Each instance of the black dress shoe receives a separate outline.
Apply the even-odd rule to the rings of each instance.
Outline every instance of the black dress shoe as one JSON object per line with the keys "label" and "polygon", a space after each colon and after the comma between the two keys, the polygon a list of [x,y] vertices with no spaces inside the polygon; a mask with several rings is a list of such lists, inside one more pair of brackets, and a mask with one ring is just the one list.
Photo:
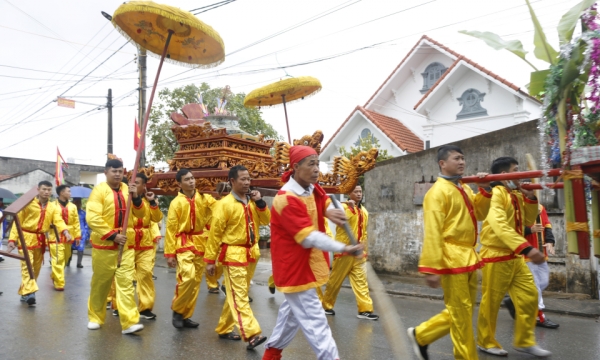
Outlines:
{"label": "black dress shoe", "polygon": [[551,321],[550,320],[546,318],[544,322],[537,321],[536,326],[545,328],[554,329],[558,328],[560,325]]}
{"label": "black dress shoe", "polygon": [[175,328],[183,328],[184,326],[184,320],[182,315],[178,313],[174,312],[173,313],[172,323]]}
{"label": "black dress shoe", "polygon": [[188,318],[188,319],[183,320],[183,326],[187,328],[197,328],[199,325],[199,323],[195,322]]}

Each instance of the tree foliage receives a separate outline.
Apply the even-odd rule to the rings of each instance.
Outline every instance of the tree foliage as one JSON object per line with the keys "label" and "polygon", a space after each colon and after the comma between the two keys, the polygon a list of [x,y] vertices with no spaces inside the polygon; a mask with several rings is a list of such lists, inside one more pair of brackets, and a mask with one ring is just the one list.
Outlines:
{"label": "tree foliage", "polygon": [[[217,101],[222,95],[223,88],[211,88],[207,83],[202,83],[199,87],[192,84],[173,89],[165,88],[158,93],[159,102],[153,106],[147,130],[149,135],[151,146],[148,153],[149,162],[166,162],[172,158],[179,146],[171,130],[173,123],[170,119],[171,112],[180,112],[184,105],[197,102],[197,94],[201,93],[205,104],[211,113],[217,105]],[[265,138],[281,140],[282,139],[271,125],[265,122],[259,109],[244,107],[243,102],[245,93],[232,94],[228,101],[226,109],[238,117],[240,128],[250,134],[255,135],[264,134]]]}
{"label": "tree foliage", "polygon": [[369,134],[363,138],[360,136],[358,147],[351,146],[349,150],[346,150],[344,146],[340,147],[339,151],[341,155],[349,159],[355,156],[362,151],[368,151],[372,148],[376,148],[380,151],[376,160],[378,162],[384,161],[393,158],[393,156],[389,155],[387,149],[382,150],[378,139],[371,134]]}

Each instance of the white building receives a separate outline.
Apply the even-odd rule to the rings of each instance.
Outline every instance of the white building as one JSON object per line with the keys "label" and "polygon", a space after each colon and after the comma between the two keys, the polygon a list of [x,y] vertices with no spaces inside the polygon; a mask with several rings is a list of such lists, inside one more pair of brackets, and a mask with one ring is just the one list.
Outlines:
{"label": "white building", "polygon": [[424,35],[365,104],[356,108],[322,149],[320,159],[331,167],[334,156],[338,156],[341,145],[347,149],[369,133],[379,140],[382,149],[387,149],[390,155],[399,156],[442,145],[539,118],[541,114],[541,103],[519,87],[478,64]]}

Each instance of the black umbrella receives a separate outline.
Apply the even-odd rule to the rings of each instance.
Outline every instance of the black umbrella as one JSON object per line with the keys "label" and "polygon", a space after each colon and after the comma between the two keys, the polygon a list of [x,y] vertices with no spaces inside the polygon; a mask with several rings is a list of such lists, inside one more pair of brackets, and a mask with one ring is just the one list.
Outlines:
{"label": "black umbrella", "polygon": [[18,197],[10,191],[6,189],[2,188],[0,188],[0,198],[7,199],[15,199]]}

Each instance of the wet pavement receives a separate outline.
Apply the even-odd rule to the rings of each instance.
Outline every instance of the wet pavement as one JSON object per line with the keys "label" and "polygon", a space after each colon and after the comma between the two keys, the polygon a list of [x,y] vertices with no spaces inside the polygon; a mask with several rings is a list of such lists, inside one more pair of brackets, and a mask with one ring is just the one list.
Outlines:
{"label": "wet pavement", "polygon": [[[108,311],[105,325],[98,331],[87,330],[87,300],[91,275],[91,257],[85,256],[83,270],[72,266],[66,272],[67,285],[64,292],[53,291],[48,261],[43,267],[39,279],[40,290],[37,294],[38,306],[28,307],[20,302],[17,292],[20,281],[20,266],[18,260],[8,259],[0,264],[0,291],[5,292],[0,297],[0,359],[160,359],[171,358],[226,359],[261,359],[263,351],[262,345],[253,351],[246,351],[244,343],[219,339],[214,331],[219,317],[224,299],[223,295],[209,294],[203,281],[193,319],[201,324],[198,329],[176,329],[172,327],[170,305],[175,285],[175,275],[173,271],[160,266],[163,259],[159,258],[155,269],[157,296],[154,312],[158,315],[156,320],[141,320],[146,329],[136,335],[121,335],[119,320]],[[335,308],[337,316],[328,318],[342,359],[393,359],[381,322],[356,319],[357,310],[352,290],[343,288]],[[540,346],[555,352],[553,359],[598,359],[600,352],[600,324],[594,319],[552,314],[551,319],[561,324],[559,330],[535,329]],[[252,307],[265,335],[269,336],[275,324],[277,311],[283,299],[282,294],[271,295],[263,284],[270,273],[270,264],[262,261],[258,266],[254,284],[249,294],[254,298]],[[405,327],[416,325],[443,309],[443,304],[440,300],[393,295],[392,299]],[[505,310],[501,310],[498,323],[498,339],[508,351],[511,359],[531,359],[532,357],[515,352],[511,347],[513,322]],[[284,355],[284,359],[311,359],[315,357],[300,331]],[[453,359],[451,339],[447,337],[430,346],[430,359]],[[496,357],[480,354],[480,359],[492,359]],[[407,354],[401,359],[413,359],[412,354]]]}

